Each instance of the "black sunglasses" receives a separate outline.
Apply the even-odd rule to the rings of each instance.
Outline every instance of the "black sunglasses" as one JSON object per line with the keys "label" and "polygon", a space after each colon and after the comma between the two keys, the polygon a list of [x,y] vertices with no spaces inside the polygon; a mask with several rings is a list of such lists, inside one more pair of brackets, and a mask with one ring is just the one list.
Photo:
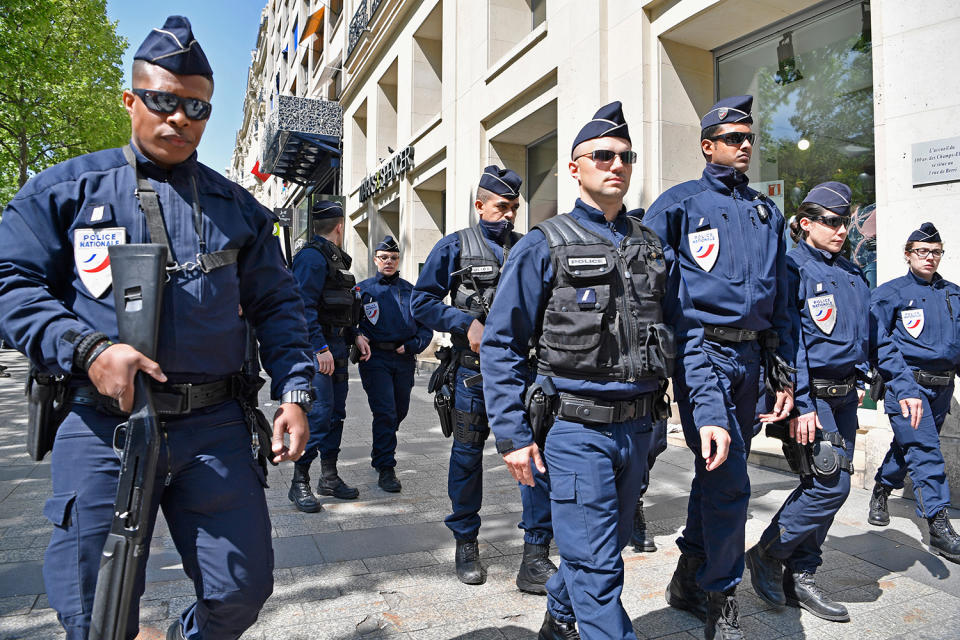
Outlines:
{"label": "black sunglasses", "polygon": [[850,216],[817,216],[811,218],[812,220],[820,223],[835,229],[841,226],[848,227],[851,220]]}
{"label": "black sunglasses", "polygon": [[140,98],[148,109],[166,114],[174,113],[182,105],[186,116],[193,120],[205,120],[209,118],[212,110],[212,105],[208,102],[194,98],[186,98],[167,92],[145,89],[132,89],[132,92]]}
{"label": "black sunglasses", "polygon": [[588,156],[595,162],[609,162],[613,161],[615,157],[619,156],[623,164],[634,164],[637,160],[637,153],[633,151],[629,151],[615,152],[611,150],[601,149],[595,149],[591,153],[579,155],[576,159],[583,157]]}
{"label": "black sunglasses", "polygon": [[745,140],[749,141],[752,146],[756,139],[756,133],[736,132],[730,132],[710,137],[707,140],[714,141],[722,140],[726,144],[730,146],[740,146]]}

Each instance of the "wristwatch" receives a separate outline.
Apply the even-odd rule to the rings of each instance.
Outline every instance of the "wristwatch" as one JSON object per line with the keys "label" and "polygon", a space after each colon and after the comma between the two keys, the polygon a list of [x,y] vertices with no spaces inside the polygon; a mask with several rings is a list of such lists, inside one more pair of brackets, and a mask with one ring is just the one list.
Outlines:
{"label": "wristwatch", "polygon": [[288,391],[283,394],[281,398],[281,404],[288,403],[298,404],[305,413],[309,413],[315,400],[315,396],[313,390],[306,390],[298,389]]}

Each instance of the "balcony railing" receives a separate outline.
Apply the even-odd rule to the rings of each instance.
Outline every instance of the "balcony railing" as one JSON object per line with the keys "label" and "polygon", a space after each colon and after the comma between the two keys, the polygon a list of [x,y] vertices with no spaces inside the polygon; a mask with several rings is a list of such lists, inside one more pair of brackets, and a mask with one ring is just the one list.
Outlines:
{"label": "balcony railing", "polygon": [[361,0],[358,4],[357,10],[351,20],[348,35],[348,39],[347,58],[351,55],[354,49],[357,45],[362,35],[367,29],[369,18],[367,11],[367,0]]}
{"label": "balcony railing", "polygon": [[342,127],[343,121],[342,109],[338,102],[282,95],[277,97],[276,107],[268,116],[261,149],[261,170],[298,184],[321,186],[326,193],[332,193],[340,163]]}

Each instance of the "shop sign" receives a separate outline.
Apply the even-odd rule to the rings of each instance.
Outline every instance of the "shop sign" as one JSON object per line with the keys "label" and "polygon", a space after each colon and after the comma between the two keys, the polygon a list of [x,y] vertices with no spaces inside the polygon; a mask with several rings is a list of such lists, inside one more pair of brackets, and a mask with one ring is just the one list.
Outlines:
{"label": "shop sign", "polygon": [[279,225],[283,227],[291,227],[293,222],[294,207],[284,207],[282,208],[274,208],[274,212],[277,216],[279,220]]}
{"label": "shop sign", "polygon": [[757,191],[761,194],[767,197],[774,202],[780,211],[783,212],[785,204],[784,197],[784,180],[774,180],[776,181],[754,182],[749,183],[749,187]]}
{"label": "shop sign", "polygon": [[949,138],[912,144],[912,181],[914,187],[923,185],[956,181],[960,181],[960,137]]}
{"label": "shop sign", "polygon": [[413,167],[414,155],[414,146],[408,146],[398,152],[376,171],[365,178],[361,183],[359,191],[359,201],[363,202],[392,184]]}

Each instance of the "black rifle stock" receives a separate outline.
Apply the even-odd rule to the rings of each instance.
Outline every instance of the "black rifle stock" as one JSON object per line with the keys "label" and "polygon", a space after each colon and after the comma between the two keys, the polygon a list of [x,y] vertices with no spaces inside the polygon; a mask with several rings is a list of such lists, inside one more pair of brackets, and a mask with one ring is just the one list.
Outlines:
{"label": "black rifle stock", "polygon": [[[89,638],[93,640],[126,640],[129,612],[138,575],[147,552],[149,523],[160,445],[159,420],[153,407],[148,375],[142,372],[136,372],[133,409],[126,423],[117,427],[125,434],[113,521],[102,553],[95,594]],[[109,247],[119,339],[153,360],[156,354],[167,250],[163,244],[130,244]],[[115,432],[114,441],[116,447],[119,434]]]}

